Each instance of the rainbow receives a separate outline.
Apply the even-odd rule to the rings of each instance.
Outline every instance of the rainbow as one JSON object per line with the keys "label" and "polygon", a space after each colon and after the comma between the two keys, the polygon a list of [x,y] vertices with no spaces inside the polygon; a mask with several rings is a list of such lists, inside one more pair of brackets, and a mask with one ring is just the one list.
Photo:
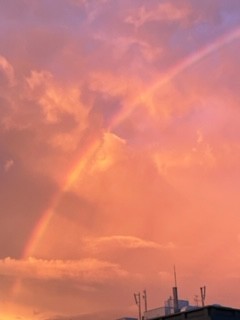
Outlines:
{"label": "rainbow", "polygon": [[138,105],[148,101],[148,97],[152,96],[163,86],[171,82],[178,76],[183,72],[195,65],[199,63],[210,55],[223,47],[240,38],[240,26],[234,29],[218,38],[213,42],[190,55],[183,59],[173,66],[166,72],[157,76],[158,80],[153,83],[148,89],[142,90],[141,94],[136,97],[133,102],[127,105],[118,112],[115,116],[110,126],[110,130],[116,126],[132,114],[132,113]]}
{"label": "rainbow", "polygon": [[78,157],[77,161],[73,164],[72,168],[66,175],[65,181],[63,183],[62,187],[52,198],[49,208],[46,209],[34,229],[24,250],[23,254],[23,258],[25,259],[33,255],[36,248],[48,226],[54,214],[54,212],[61,199],[62,194],[68,191],[72,187],[86,167],[87,164],[93,159],[95,155],[98,151],[102,144],[102,140],[93,136],[92,138],[86,145],[83,149]]}
{"label": "rainbow", "polygon": [[[169,83],[184,71],[191,67],[221,48],[240,38],[240,27],[235,29],[215,40],[215,41],[196,52],[185,58],[169,69],[166,73],[159,75],[158,80],[140,95],[132,99],[131,103],[123,107],[113,118],[107,129],[110,131],[131,115],[141,102],[146,100],[147,97],[151,96],[167,83]],[[74,184],[82,173],[86,168],[88,163],[93,159],[102,145],[102,140],[98,137],[93,137],[86,145],[84,149],[80,154],[75,162],[67,174],[60,190],[54,195],[48,208],[42,215],[34,229],[25,247],[23,254],[23,259],[33,255],[34,255],[43,236],[50,223],[59,202],[63,193],[69,190]]]}
{"label": "rainbow", "polygon": [[[76,161],[73,165],[72,169],[67,173],[61,189],[55,193],[50,202],[49,206],[43,213],[37,224],[33,230],[28,242],[25,247],[22,255],[22,259],[26,259],[34,255],[37,249],[42,237],[43,237],[55,212],[55,210],[61,199],[62,194],[68,191],[78,178],[84,170],[87,164],[93,159],[95,155],[98,151],[102,144],[102,142],[99,138],[91,137],[91,140],[87,141],[85,148],[81,152]],[[18,277],[13,285],[11,292],[13,298],[21,292],[22,281]]]}

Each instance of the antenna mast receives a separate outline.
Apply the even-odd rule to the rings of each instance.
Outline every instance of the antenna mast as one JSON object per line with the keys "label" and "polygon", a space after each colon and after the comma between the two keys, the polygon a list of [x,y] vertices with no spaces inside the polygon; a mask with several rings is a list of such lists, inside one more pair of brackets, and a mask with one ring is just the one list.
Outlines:
{"label": "antenna mast", "polygon": [[147,310],[147,293],[145,288],[143,291],[143,299],[145,303],[145,313]]}
{"label": "antenna mast", "polygon": [[138,306],[139,316],[139,320],[141,320],[141,316],[142,318],[141,313],[141,297],[140,293],[134,293],[134,297],[136,305]]}
{"label": "antenna mast", "polygon": [[174,311],[175,313],[179,312],[178,294],[177,285],[176,271],[175,264],[174,266],[174,282],[175,286],[173,288],[173,295]]}
{"label": "antenna mast", "polygon": [[176,273],[176,269],[174,264],[174,283],[176,288],[177,286],[177,282]]}
{"label": "antenna mast", "polygon": [[201,297],[202,305],[204,308],[205,304],[206,292],[206,286],[202,287],[200,287]]}

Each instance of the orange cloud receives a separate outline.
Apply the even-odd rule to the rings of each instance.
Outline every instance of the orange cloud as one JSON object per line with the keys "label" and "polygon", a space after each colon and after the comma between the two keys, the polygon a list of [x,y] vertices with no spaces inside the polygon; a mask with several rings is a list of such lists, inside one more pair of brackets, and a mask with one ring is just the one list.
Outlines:
{"label": "orange cloud", "polygon": [[97,259],[88,259],[67,261],[61,260],[45,260],[33,258],[29,258],[24,260],[19,260],[8,258],[0,261],[0,272],[2,276],[15,277],[22,279],[26,278],[33,279],[46,279],[50,280],[55,279],[67,281],[66,279],[88,283],[99,283],[115,277],[125,277],[129,274],[117,265],[109,262],[96,260]]}
{"label": "orange cloud", "polygon": [[9,63],[5,57],[0,55],[0,68],[4,74],[5,74],[10,85],[13,85],[15,82],[15,75],[13,66]]}
{"label": "orange cloud", "polygon": [[53,123],[59,121],[59,116],[65,113],[75,116],[77,122],[81,120],[82,128],[86,126],[84,119],[86,119],[88,112],[88,108],[82,105],[80,97],[80,92],[78,86],[74,87],[64,88],[55,83],[52,75],[48,72],[44,71],[40,72],[32,71],[31,75],[26,80],[30,88],[33,92],[34,99],[38,95],[38,101],[43,110],[46,121]]}
{"label": "orange cloud", "polygon": [[155,21],[165,21],[163,20],[172,21],[180,21],[180,22],[189,16],[190,10],[190,8],[186,6],[179,7],[175,4],[173,5],[170,1],[169,3],[165,2],[167,3],[162,3],[157,6],[158,7],[148,9],[147,6],[141,6],[134,15],[126,17],[126,22],[129,23],[133,24],[134,26],[138,28],[144,24],[148,22]]}
{"label": "orange cloud", "polygon": [[172,248],[175,246],[174,245],[170,243],[165,245],[162,245],[158,243],[152,241],[148,241],[137,237],[131,236],[114,235],[112,236],[95,238],[85,239],[86,244],[88,249],[93,249],[93,251],[104,250],[111,248],[115,250],[119,250],[120,248],[133,249],[167,249]]}
{"label": "orange cloud", "polygon": [[[150,307],[156,307],[168,296],[173,280],[171,275],[172,265],[177,264],[180,287],[190,301],[202,283],[208,283],[208,302],[237,304],[238,285],[236,280],[240,262],[239,251],[239,162],[240,158],[239,133],[239,2],[223,0],[215,1],[136,1],[80,0],[58,1],[58,7],[51,1],[12,1],[4,3],[1,8],[0,97],[0,272],[2,276],[0,301],[4,301],[6,313],[12,310],[15,316],[42,318],[81,317],[81,312],[92,319],[98,312],[104,319],[121,318],[122,314],[112,318],[108,312],[117,309],[121,299],[121,309],[134,316],[136,311],[132,295],[133,291],[148,287]],[[20,277],[19,293],[13,297],[11,289]],[[5,320],[5,312],[0,313]]]}

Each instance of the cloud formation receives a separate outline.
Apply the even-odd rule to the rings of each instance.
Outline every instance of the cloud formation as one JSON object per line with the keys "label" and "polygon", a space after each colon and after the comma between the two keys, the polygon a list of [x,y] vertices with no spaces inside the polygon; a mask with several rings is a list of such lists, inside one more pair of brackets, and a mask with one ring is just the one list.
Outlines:
{"label": "cloud formation", "polygon": [[105,319],[120,318],[119,303],[129,316],[137,313],[131,293],[148,288],[150,307],[159,306],[159,301],[164,301],[172,285],[171,267],[176,263],[183,295],[191,300],[202,283],[208,284],[208,301],[238,306],[236,281],[240,260],[238,255],[239,239],[239,163],[240,158],[239,105],[239,49],[240,33],[239,0],[144,1],[116,0],[62,0],[54,1],[12,0],[1,4],[0,55],[0,272],[2,282],[0,318],[49,319],[92,317],[98,314]]}
{"label": "cloud formation", "polygon": [[170,248],[174,247],[174,245],[170,243],[166,245],[162,245],[158,243],[151,241],[144,240],[137,237],[129,236],[113,235],[115,236],[102,237],[94,239],[86,239],[87,246],[91,249],[96,250],[101,250],[99,251],[109,248],[114,248],[114,250],[118,250],[122,248],[131,249],[161,249]]}
{"label": "cloud formation", "polygon": [[117,277],[121,278],[127,276],[127,272],[121,269],[118,265],[108,262],[94,259],[70,260],[46,260],[33,258],[29,258],[24,260],[16,260],[11,258],[7,258],[0,261],[0,272],[2,276],[15,277],[22,279],[49,280],[64,280],[79,281],[82,283],[99,283]]}
{"label": "cloud formation", "polygon": [[14,70],[12,66],[7,60],[5,57],[1,56],[0,57],[0,68],[3,74],[4,75],[5,75],[7,79],[5,80],[8,80],[9,85],[13,85],[14,81]]}
{"label": "cloud formation", "polygon": [[188,13],[190,13],[190,7],[186,3],[182,5],[182,4],[176,6],[176,4],[172,4],[171,2],[164,2],[159,4],[155,7],[151,7],[151,4],[149,7],[142,5],[134,14],[126,18],[126,22],[127,22],[134,25],[134,26],[138,28],[147,23],[155,21],[159,21],[170,22],[174,21],[175,22],[177,21],[181,23],[183,21],[188,17]]}

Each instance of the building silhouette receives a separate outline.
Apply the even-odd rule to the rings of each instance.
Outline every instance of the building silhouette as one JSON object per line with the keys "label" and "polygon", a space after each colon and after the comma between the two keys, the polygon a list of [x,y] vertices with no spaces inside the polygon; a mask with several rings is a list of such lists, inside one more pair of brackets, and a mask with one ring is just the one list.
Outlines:
{"label": "building silhouette", "polygon": [[231,307],[226,307],[215,305],[210,305],[208,306],[195,308],[191,310],[189,310],[183,311],[176,313],[168,315],[157,317],[152,318],[152,320],[240,320],[240,309],[230,308]]}

